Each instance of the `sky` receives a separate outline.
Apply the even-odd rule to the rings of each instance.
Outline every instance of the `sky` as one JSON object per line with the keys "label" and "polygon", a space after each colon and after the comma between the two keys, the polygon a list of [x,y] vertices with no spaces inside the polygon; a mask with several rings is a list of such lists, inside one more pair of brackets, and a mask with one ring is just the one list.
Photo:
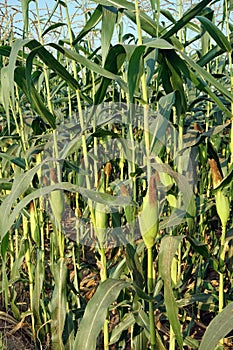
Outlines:
{"label": "sky", "polygon": [[[20,31],[22,31],[23,25],[22,13],[21,12],[22,9],[20,0],[0,0],[0,5],[2,5],[2,12],[0,7],[0,17],[5,15],[4,3],[6,3],[8,8],[8,12],[12,8],[14,28],[18,28],[18,34],[21,35]],[[75,28],[75,32],[79,32],[81,25],[81,18],[75,16],[76,22],[76,29],[73,23],[73,18],[74,14],[82,13],[79,8],[79,3],[85,2],[81,0],[66,0],[67,4],[68,4],[69,14],[71,18],[72,24],[72,28]],[[51,14],[53,9],[56,4],[56,0],[36,0],[39,9],[40,17],[42,20],[42,28],[48,17],[48,10]],[[32,24],[36,20],[35,11],[35,1],[31,1],[29,4],[29,13],[30,21]],[[56,12],[52,19],[53,22],[60,22],[62,18],[59,18],[60,13],[58,8]],[[63,6],[63,16],[65,16],[65,11]],[[5,22],[0,21],[6,25],[7,21],[6,19]],[[94,3],[92,1],[92,7],[95,7]],[[9,14],[8,17],[9,19]]]}

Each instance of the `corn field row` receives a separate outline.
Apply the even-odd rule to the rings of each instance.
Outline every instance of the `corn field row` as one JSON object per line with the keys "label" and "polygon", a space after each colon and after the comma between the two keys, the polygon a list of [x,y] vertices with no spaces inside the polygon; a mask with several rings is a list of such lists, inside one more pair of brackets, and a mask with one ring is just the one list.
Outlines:
{"label": "corn field row", "polygon": [[17,6],[9,5],[6,1],[1,4],[0,53],[0,160],[0,349],[107,350],[129,349],[194,350],[233,349],[233,222],[232,217],[233,181],[233,41],[232,2],[228,0],[191,2],[103,0],[85,4],[72,0],[50,1],[43,12],[37,2],[21,0]]}

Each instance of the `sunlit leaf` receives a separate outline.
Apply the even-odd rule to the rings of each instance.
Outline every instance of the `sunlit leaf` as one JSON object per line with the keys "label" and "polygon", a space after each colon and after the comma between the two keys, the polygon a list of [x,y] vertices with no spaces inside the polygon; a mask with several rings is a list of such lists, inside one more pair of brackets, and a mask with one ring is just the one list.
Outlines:
{"label": "sunlit leaf", "polygon": [[103,327],[107,312],[107,310],[113,301],[114,302],[116,300],[121,290],[129,285],[126,281],[109,279],[100,284],[95,294],[89,302],[87,306],[77,334],[75,339],[74,346],[75,349],[90,350],[96,350],[96,339],[102,327]]}

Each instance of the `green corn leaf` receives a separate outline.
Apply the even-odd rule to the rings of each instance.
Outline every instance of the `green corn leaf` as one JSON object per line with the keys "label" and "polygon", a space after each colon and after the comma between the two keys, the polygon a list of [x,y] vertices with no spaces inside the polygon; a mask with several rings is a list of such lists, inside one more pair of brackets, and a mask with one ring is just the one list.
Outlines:
{"label": "green corn leaf", "polygon": [[4,158],[8,160],[14,164],[18,166],[23,169],[25,169],[26,166],[25,159],[23,158],[16,157],[9,154],[0,152],[0,158]]}
{"label": "green corn leaf", "polygon": [[36,173],[39,170],[40,166],[37,166],[32,169],[24,173],[17,176],[14,181],[12,187],[11,192],[2,202],[0,208],[1,213],[0,220],[0,229],[1,239],[3,238],[11,226],[10,224],[9,226],[9,218],[12,206],[13,206],[15,202],[28,188],[33,177]]}
{"label": "green corn leaf", "polygon": [[126,0],[97,0],[98,3],[104,6],[112,6],[119,9],[126,9],[135,10],[134,4]]}
{"label": "green corn leaf", "polygon": [[166,59],[167,65],[170,71],[170,79],[173,90],[177,92],[176,97],[175,104],[176,102],[176,107],[177,115],[184,114],[187,108],[187,103],[183,85],[183,81],[181,73],[178,67],[174,66],[174,63],[172,63],[172,58],[170,58],[169,54],[166,54]]}
{"label": "green corn leaf", "polygon": [[61,79],[62,79],[67,82],[67,83],[72,89],[76,90],[79,86],[77,81],[65,68],[60,62],[58,62],[50,52],[36,40],[30,40],[25,46],[37,53],[40,58],[47,66],[48,67],[59,75]]}
{"label": "green corn leaf", "polygon": [[35,275],[33,293],[33,306],[32,304],[33,313],[35,320],[36,329],[38,330],[42,324],[41,320],[40,303],[41,303],[40,298],[42,290],[44,279],[44,269],[42,257],[42,253],[41,251],[37,251],[37,257],[35,271]]}
{"label": "green corn leaf", "polygon": [[[149,34],[153,37],[157,37],[157,22],[156,22],[149,17],[146,13],[140,12],[140,18],[141,26],[144,31]],[[136,20],[135,9],[131,10],[124,10],[124,14],[133,22],[136,24]],[[159,31],[161,31],[163,29],[160,25],[159,27]]]}
{"label": "green corn leaf", "polygon": [[190,243],[195,251],[196,251],[202,256],[206,258],[209,258],[210,256],[210,252],[209,252],[207,244],[204,243],[199,241],[196,239],[189,236],[187,236],[187,239]]}
{"label": "green corn leaf", "polygon": [[144,285],[143,274],[142,267],[140,263],[138,255],[136,250],[131,244],[127,244],[126,249],[126,259],[127,265],[133,276],[133,280],[136,286],[137,285],[139,288],[143,289]]}
{"label": "green corn leaf", "polygon": [[220,83],[208,72],[193,61],[188,55],[181,51],[179,51],[180,54],[188,64],[191,67],[199,74],[202,79],[212,85],[220,92],[231,102],[233,98],[233,97],[232,93],[228,91],[228,90],[224,85]]}
{"label": "green corn leaf", "polygon": [[[179,56],[175,53],[177,52],[170,53],[170,58],[175,66],[179,67],[180,71],[184,74],[184,76],[191,80],[199,90],[204,91],[208,94],[219,107],[226,115],[230,117],[232,113],[228,109],[218,97],[212,90],[210,86],[205,82],[207,82],[215,87],[216,89],[224,94],[229,101],[232,98],[232,94],[221,84],[208,72],[197,64],[184,53],[185,52],[180,51],[180,55],[184,57],[184,60],[181,60]],[[194,69],[195,73],[188,67],[189,66]]]}
{"label": "green corn leaf", "polygon": [[9,57],[12,49],[11,46],[3,45],[0,47],[0,55],[2,56]]}
{"label": "green corn leaf", "polygon": [[[112,6],[117,8],[118,9],[124,9],[124,14],[131,20],[136,24],[135,6],[134,3],[124,0],[94,0],[98,3],[104,6]],[[140,14],[140,20],[142,29],[153,37],[157,37],[158,26],[156,22],[148,16],[145,12],[141,11]],[[160,25],[159,26],[159,32],[160,32],[165,28]],[[176,43],[179,40],[175,40]]]}
{"label": "green corn leaf", "polygon": [[215,350],[216,347],[219,341],[230,332],[233,328],[233,302],[232,302],[224,308],[210,323],[203,337],[200,345],[199,350]]}
{"label": "green corn leaf", "polygon": [[110,338],[109,345],[116,343],[119,339],[123,331],[129,329],[127,328],[132,327],[135,322],[135,319],[132,313],[129,313],[125,315],[121,321],[113,330]]}
{"label": "green corn leaf", "polygon": [[16,65],[16,63],[19,51],[25,44],[29,42],[29,39],[19,39],[15,40],[10,51],[9,64],[1,69],[1,100],[4,106],[6,113],[7,117],[8,129],[10,128],[10,116],[9,111],[10,99],[12,99],[12,103],[13,107],[11,108],[14,108],[15,99],[14,96],[15,96],[14,91],[14,76]]}
{"label": "green corn leaf", "polygon": [[[110,73],[116,74],[118,73],[121,67],[125,60],[126,54],[124,46],[120,45],[116,45],[110,49],[106,59],[104,67],[105,71],[112,72]],[[102,80],[100,85],[95,95],[94,100],[94,104],[96,105],[101,103],[105,97],[106,95],[107,89],[109,85],[111,82],[111,80],[105,76]]]}
{"label": "green corn leaf", "polygon": [[97,64],[93,62],[89,59],[71,50],[65,48],[61,46],[54,44],[50,44],[51,46],[55,48],[62,53],[67,57],[76,61],[80,63],[81,65],[86,67],[92,71],[102,76],[107,78],[118,82],[118,83],[124,91],[128,92],[128,89],[126,84],[118,75],[114,74],[107,70],[101,67]]}
{"label": "green corn leaf", "polygon": [[161,8],[160,12],[163,16],[167,18],[168,20],[174,24],[176,23],[176,21],[172,14],[168,10],[162,9]]}
{"label": "green corn leaf", "polygon": [[87,34],[98,24],[102,16],[102,6],[100,5],[98,5],[94,11],[91,16],[88,20],[85,25],[82,29],[80,33],[78,34],[77,38],[73,41],[72,45],[75,45]]}
{"label": "green corn leaf", "polygon": [[174,46],[170,44],[167,40],[160,38],[156,39],[154,39],[146,42],[144,45],[148,47],[155,48],[159,49],[168,50],[174,49]]}
{"label": "green corn leaf", "polygon": [[158,56],[158,50],[154,49],[155,50],[149,50],[150,52],[145,56],[146,74],[146,85],[149,86],[150,86],[151,83],[153,78],[156,67],[156,64]]}
{"label": "green corn leaf", "polygon": [[28,31],[29,15],[28,17],[29,9],[29,5],[32,0],[21,0],[21,4],[23,17],[24,25],[24,29],[26,33],[27,36]]}
{"label": "green corn leaf", "polygon": [[53,293],[50,306],[51,310],[51,317],[52,321],[51,325],[52,331],[51,329],[52,335],[52,346],[54,350],[61,350],[65,348],[63,343],[62,336],[64,328],[66,316],[66,305],[67,301],[66,286],[67,279],[66,278],[67,274],[67,270],[66,263],[64,259],[60,259],[57,263],[50,267],[54,276],[55,287]]}
{"label": "green corn leaf", "polygon": [[42,37],[44,36],[51,31],[53,31],[53,30],[63,26],[65,26],[68,24],[64,23],[58,22],[50,26],[42,33]]}
{"label": "green corn leaf", "polygon": [[5,263],[6,258],[5,260],[6,256],[6,252],[8,251],[9,247],[9,234],[7,234],[7,236],[6,234],[2,240],[1,239],[0,250],[1,258],[2,258]]}
{"label": "green corn leaf", "polygon": [[55,117],[48,109],[44,104],[39,94],[34,86],[31,81],[30,89],[31,91],[30,97],[27,87],[26,76],[25,77],[26,72],[24,67],[17,67],[15,70],[14,79],[17,84],[22,90],[28,98],[28,99],[32,101],[32,106],[35,110],[42,118],[45,122],[50,124],[49,125],[53,128],[57,127],[56,126]]}
{"label": "green corn leaf", "polygon": [[195,303],[212,304],[217,302],[217,299],[212,294],[204,293],[199,293],[201,294],[196,294],[188,296],[187,297],[183,299],[177,300],[177,305],[180,307],[187,307],[187,306],[192,304]]}
{"label": "green corn leaf", "polygon": [[174,35],[175,34],[187,24],[201,12],[212,0],[203,0],[196,5],[190,8],[176,23],[170,30],[163,35],[162,34],[162,38],[167,39]]}
{"label": "green corn leaf", "polygon": [[184,340],[184,344],[186,345],[193,350],[198,349],[199,347],[199,341],[190,336],[187,336]]}
{"label": "green corn leaf", "polygon": [[196,18],[199,20],[205,29],[209,34],[216,42],[222,50],[229,52],[233,51],[232,50],[231,44],[228,40],[227,38],[219,28],[207,18],[202,16],[197,16]]}
{"label": "green corn leaf", "polygon": [[133,102],[134,94],[137,85],[140,81],[140,78],[143,72],[140,68],[142,65],[142,56],[145,51],[146,47],[144,46],[139,46],[137,47],[136,47],[130,59],[128,68],[127,79],[129,86],[129,92],[130,100],[131,104]]}
{"label": "green corn leaf", "polygon": [[101,39],[102,59],[102,61],[104,65],[106,59],[114,31],[115,24],[117,19],[117,11],[115,7],[111,6],[112,7],[107,7],[103,6],[102,9],[102,18]]}
{"label": "green corn leaf", "polygon": [[108,207],[114,206],[112,207],[118,206],[122,207],[130,203],[131,199],[125,196],[121,196],[115,197],[105,193],[98,192],[77,186],[67,182],[56,183],[56,184],[40,188],[32,192],[24,197],[14,208],[11,213],[11,208],[16,200],[24,193],[29,186],[32,179],[35,174],[43,163],[21,175],[17,177],[13,184],[12,190],[10,195],[3,201],[0,207],[1,212],[3,216],[0,216],[0,234],[2,239],[15,222],[16,218],[25,207],[33,200],[41,196],[45,196],[49,194],[53,191],[60,190],[64,190],[72,192],[78,192],[86,198],[98,203],[101,203]]}
{"label": "green corn leaf", "polygon": [[145,311],[143,309],[141,303],[137,302],[139,301],[134,301],[134,303],[136,307],[134,307],[134,315],[136,322],[139,326],[143,327],[143,328],[148,339],[149,339],[150,335],[150,331],[149,318]]}
{"label": "green corn leaf", "polygon": [[86,307],[85,312],[75,339],[74,345],[74,349],[91,350],[96,350],[96,339],[102,328],[104,324],[106,317],[107,311],[109,307],[117,298],[121,290],[129,286],[129,283],[119,280],[109,279],[100,284],[96,292],[92,298],[89,302]]}
{"label": "green corn leaf", "polygon": [[164,300],[166,307],[167,315],[176,337],[180,349],[183,349],[183,341],[181,332],[181,328],[178,317],[178,309],[173,292],[172,288],[171,271],[172,261],[174,257],[179,245],[184,237],[184,236],[166,236],[162,239],[161,243],[159,255],[159,273],[164,283]]}
{"label": "green corn leaf", "polygon": [[170,119],[170,115],[171,115],[172,108],[175,102],[175,94],[176,93],[172,92],[171,93],[164,96],[159,99],[158,108],[159,108],[159,112],[162,116],[168,120]]}
{"label": "green corn leaf", "polygon": [[29,248],[29,241],[23,237],[22,237],[19,244],[19,250],[18,255],[15,259],[12,266],[11,267],[9,282],[14,282],[20,278],[20,272],[22,268],[22,264],[24,259],[25,259],[25,255],[27,251]]}

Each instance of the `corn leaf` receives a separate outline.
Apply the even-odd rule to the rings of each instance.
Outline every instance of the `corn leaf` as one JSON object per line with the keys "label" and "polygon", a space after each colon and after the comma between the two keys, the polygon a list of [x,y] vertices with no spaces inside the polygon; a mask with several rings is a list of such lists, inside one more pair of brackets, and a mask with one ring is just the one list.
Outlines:
{"label": "corn leaf", "polygon": [[125,0],[98,0],[95,2],[97,2],[102,5],[107,6],[112,6],[121,9],[125,8],[126,9],[135,10],[134,4]]}
{"label": "corn leaf", "polygon": [[231,102],[233,98],[233,94],[230,92],[228,90],[225,86],[217,81],[211,74],[201,67],[191,59],[188,55],[181,51],[180,50],[180,54],[188,64],[191,67],[199,74],[202,79],[212,85],[220,92]]}
{"label": "corn leaf", "polygon": [[109,279],[100,284],[96,292],[92,298],[89,302],[86,307],[85,312],[75,339],[74,345],[74,349],[91,350],[96,350],[96,339],[102,328],[104,324],[106,317],[107,311],[109,307],[117,298],[121,290],[129,286],[129,283],[119,280]]}
{"label": "corn leaf", "polygon": [[45,122],[50,124],[49,125],[53,128],[57,127],[56,126],[56,119],[54,115],[50,112],[43,102],[41,97],[32,83],[32,81],[30,85],[30,96],[27,88],[26,75],[25,77],[26,72],[24,67],[17,67],[15,70],[14,79],[17,84],[22,90],[28,98],[28,99],[32,101],[32,106],[35,110],[42,118]]}
{"label": "corn leaf", "polygon": [[129,313],[125,315],[122,320],[113,330],[110,338],[109,345],[116,343],[119,339],[123,331],[129,329],[127,328],[132,327],[135,322],[135,318],[132,313]]}
{"label": "corn leaf", "polygon": [[219,28],[207,18],[202,16],[197,16],[196,18],[199,20],[205,29],[209,34],[216,42],[222,50],[229,52],[231,52],[232,48],[231,49],[231,44],[228,40],[227,38]]}
{"label": "corn leaf", "polygon": [[102,61],[104,65],[106,59],[112,38],[116,21],[117,19],[117,11],[115,7],[111,6],[112,7],[107,7],[103,6],[102,9],[102,18],[101,39],[102,59]]}
{"label": "corn leaf", "polygon": [[0,158],[4,158],[8,160],[14,164],[18,166],[23,169],[25,169],[26,164],[25,163],[25,159],[23,158],[16,157],[9,154],[0,152]]}
{"label": "corn leaf", "polygon": [[82,29],[80,33],[79,33],[77,37],[73,42],[72,44],[75,45],[87,34],[97,25],[100,20],[102,16],[102,6],[100,5],[98,5],[95,9],[91,16],[88,20],[85,25]]}
{"label": "corn leaf", "polygon": [[187,24],[205,8],[212,0],[203,0],[193,7],[190,8],[176,23],[170,30],[163,35],[162,34],[162,38],[167,39],[174,35],[175,34]]}
{"label": "corn leaf", "polygon": [[61,350],[65,348],[63,343],[62,336],[64,328],[66,316],[66,304],[67,300],[66,287],[66,282],[67,270],[66,263],[64,259],[60,259],[57,263],[52,265],[51,269],[54,276],[55,285],[50,306],[51,310],[51,317],[52,321],[51,325],[52,331],[52,346],[54,350]]}
{"label": "corn leaf", "polygon": [[145,51],[146,47],[144,46],[140,46],[136,47],[130,59],[129,64],[127,76],[127,80],[129,85],[129,92],[130,100],[131,104],[133,102],[134,94],[137,84],[139,83],[141,74],[143,73],[140,67],[142,64],[142,59],[141,61],[142,56]]}
{"label": "corn leaf", "polygon": [[6,112],[7,117],[8,129],[10,128],[10,116],[9,111],[10,99],[12,99],[12,108],[16,108],[14,106],[15,101],[14,86],[14,74],[16,66],[16,62],[18,55],[19,51],[23,45],[24,46],[29,40],[30,39],[17,39],[13,44],[10,52],[9,63],[9,64],[1,69],[1,100]]}
{"label": "corn leaf", "polygon": [[89,190],[85,188],[71,184],[68,182],[63,182],[48,186],[40,188],[34,191],[27,195],[17,204],[16,204],[11,213],[11,208],[16,200],[24,193],[29,186],[31,180],[41,165],[39,165],[23,174],[17,177],[13,184],[12,191],[10,195],[2,202],[0,208],[2,215],[0,218],[0,232],[2,239],[15,222],[16,218],[20,213],[22,209],[26,207],[32,200],[37,198],[41,196],[45,196],[49,194],[53,191],[60,190],[64,190],[72,192],[77,192],[81,194],[85,197],[92,200],[94,202],[105,204],[106,208],[105,207],[106,212],[111,211],[111,207],[119,206],[121,207],[126,205],[131,202],[131,198],[124,196],[113,196],[105,193],[97,192],[93,190]]}
{"label": "corn leaf", "polygon": [[29,17],[28,15],[29,9],[29,5],[32,0],[21,0],[21,4],[23,17],[24,25],[24,29],[26,33],[27,36],[28,30],[28,26],[29,20],[28,22]]}
{"label": "corn leaf", "polygon": [[50,52],[36,40],[30,40],[25,46],[37,53],[40,58],[47,66],[48,67],[59,75],[61,79],[62,79],[67,82],[67,83],[72,89],[76,90],[79,86],[77,81],[65,68],[60,62],[58,62]]}
{"label": "corn leaf", "polygon": [[24,173],[17,176],[14,181],[12,187],[11,192],[2,202],[0,208],[1,213],[0,220],[0,233],[1,239],[3,238],[11,226],[10,224],[9,226],[9,218],[12,206],[13,206],[15,202],[28,188],[33,177],[36,173],[40,167],[41,166],[37,166],[32,169]]}
{"label": "corn leaf", "polygon": [[33,313],[35,320],[36,330],[37,328],[38,330],[42,323],[41,320],[40,307],[40,297],[42,290],[44,278],[44,269],[42,256],[42,252],[38,250],[37,255],[37,257],[35,271],[35,278],[33,292],[33,306],[32,304]]}
{"label": "corn leaf", "polygon": [[89,59],[84,56],[77,53],[71,50],[65,48],[61,46],[54,44],[49,44],[53,47],[64,54],[65,56],[78,62],[83,66],[100,75],[109,79],[117,81],[124,91],[128,91],[126,83],[117,75],[112,73],[101,67],[97,64],[93,62]]}
{"label": "corn leaf", "polygon": [[210,323],[204,335],[200,345],[199,350],[214,350],[216,347],[219,341],[227,335],[233,328],[233,302],[232,302],[224,308]]}
{"label": "corn leaf", "polygon": [[159,271],[160,275],[163,280],[164,284],[164,300],[166,308],[168,318],[176,337],[180,349],[183,349],[183,341],[181,332],[181,328],[178,317],[178,309],[173,292],[172,288],[171,271],[172,261],[178,248],[178,247],[182,240],[184,236],[166,236],[162,239],[161,243],[159,255]]}
{"label": "corn leaf", "polygon": [[66,23],[64,23],[58,22],[50,26],[42,33],[42,37],[44,36],[51,31],[53,31],[53,30],[63,26],[66,26]]}
{"label": "corn leaf", "polygon": [[[125,60],[126,54],[126,52],[124,46],[120,45],[115,45],[110,49],[106,58],[106,59],[104,67],[105,70],[114,74],[117,74]],[[101,103],[106,95],[107,89],[111,81],[108,77],[103,77],[94,98],[94,104],[96,105]]]}

